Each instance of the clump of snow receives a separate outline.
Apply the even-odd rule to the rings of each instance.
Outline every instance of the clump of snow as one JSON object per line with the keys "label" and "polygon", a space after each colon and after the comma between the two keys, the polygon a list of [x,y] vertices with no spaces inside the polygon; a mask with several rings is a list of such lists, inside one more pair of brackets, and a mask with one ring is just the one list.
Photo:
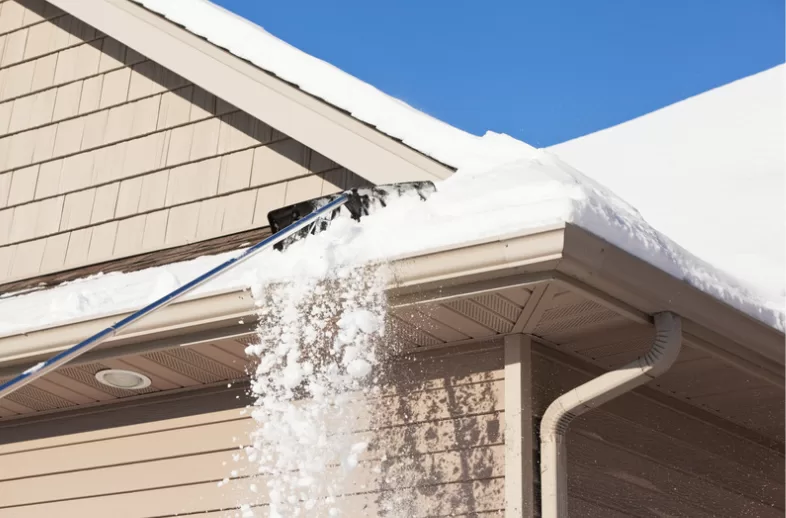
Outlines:
{"label": "clump of snow", "polygon": [[334,516],[340,514],[334,499],[341,495],[343,482],[347,473],[355,468],[367,446],[366,442],[352,442],[352,425],[364,410],[365,394],[374,382],[373,371],[378,362],[376,347],[385,330],[387,271],[384,266],[353,266],[349,264],[335,264],[323,256],[324,268],[302,268],[311,273],[281,284],[258,283],[252,287],[259,310],[258,343],[248,346],[246,352],[258,361],[252,376],[251,390],[255,400],[250,412],[258,427],[251,435],[251,445],[245,449],[249,460],[257,469],[258,475],[249,479],[249,498],[255,499],[258,486],[265,487],[269,503],[268,513],[270,517],[299,516],[306,512]]}

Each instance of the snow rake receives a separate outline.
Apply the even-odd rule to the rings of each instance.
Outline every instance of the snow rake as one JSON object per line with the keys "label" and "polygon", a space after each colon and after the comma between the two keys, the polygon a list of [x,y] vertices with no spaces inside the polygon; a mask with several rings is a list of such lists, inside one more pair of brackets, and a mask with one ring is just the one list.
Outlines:
{"label": "snow rake", "polygon": [[73,346],[29,368],[11,379],[0,384],[0,399],[82,355],[136,322],[160,309],[267,248],[282,250],[304,237],[326,230],[334,219],[344,212],[356,221],[386,206],[391,199],[413,192],[423,201],[437,189],[431,181],[390,184],[365,188],[355,188],[339,193],[301,202],[268,212],[268,221],[272,231],[271,235],[232,258],[206,272],[119,321]]}

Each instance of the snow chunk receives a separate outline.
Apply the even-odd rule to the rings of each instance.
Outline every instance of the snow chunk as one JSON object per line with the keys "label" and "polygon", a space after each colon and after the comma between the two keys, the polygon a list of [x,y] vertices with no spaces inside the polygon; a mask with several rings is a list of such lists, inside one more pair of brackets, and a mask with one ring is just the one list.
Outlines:
{"label": "snow chunk", "polygon": [[[259,307],[276,308],[276,311],[260,311],[259,344],[246,350],[259,363],[251,386],[256,398],[251,413],[258,426],[251,434],[252,446],[245,448],[249,462],[257,464],[257,471],[268,478],[271,516],[299,516],[305,511],[319,510],[319,515],[331,514],[335,508],[333,495],[341,494],[346,474],[357,466],[359,457],[368,445],[364,442],[351,442],[357,412],[369,412],[363,406],[365,400],[354,396],[368,387],[369,377],[376,363],[375,346],[382,336],[387,309],[385,293],[388,272],[384,265],[373,267],[338,263],[322,270],[323,276],[298,278],[286,283],[269,284],[256,290],[260,294]],[[323,246],[328,248],[333,241],[323,241]]]}
{"label": "snow chunk", "polygon": [[351,470],[358,466],[359,460],[359,456],[367,450],[368,444],[367,442],[360,442],[352,445],[349,454],[345,458],[343,464],[346,470]]}
{"label": "snow chunk", "polygon": [[359,358],[354,360],[347,365],[347,372],[354,378],[362,378],[367,376],[371,373],[372,367],[370,363],[363,359]]}

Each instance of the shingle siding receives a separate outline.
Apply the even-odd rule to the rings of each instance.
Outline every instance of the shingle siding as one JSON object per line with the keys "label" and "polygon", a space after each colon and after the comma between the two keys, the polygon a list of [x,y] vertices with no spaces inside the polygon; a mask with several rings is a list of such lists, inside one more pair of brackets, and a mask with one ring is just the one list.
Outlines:
{"label": "shingle siding", "polygon": [[[25,518],[120,515],[117,509],[131,509],[121,516],[147,517],[194,516],[215,518],[236,516],[239,503],[265,504],[268,500],[265,475],[256,475],[258,466],[248,461],[239,448],[253,443],[249,434],[257,427],[250,415],[240,415],[239,408],[245,401],[236,399],[232,388],[225,388],[221,406],[213,410],[216,398],[195,391],[193,397],[176,401],[178,415],[173,415],[172,402],[150,400],[138,409],[123,409],[125,417],[144,414],[136,423],[120,426],[115,411],[98,409],[91,422],[98,426],[75,433],[72,427],[84,416],[73,416],[31,425],[0,429],[3,469],[0,473],[0,493],[5,496],[0,516]],[[390,362],[378,397],[353,399],[349,413],[354,440],[367,440],[370,446],[336,498],[343,516],[463,516],[490,518],[501,516],[504,508],[504,366],[500,348],[447,357],[416,356],[416,361]],[[193,386],[196,382],[182,374],[184,364],[223,366],[224,378],[238,375],[231,352],[243,351],[215,343],[210,358],[204,345],[100,362],[101,367],[133,367],[145,369],[162,389]],[[56,388],[59,397],[52,402],[64,406],[75,401],[107,396],[107,389],[95,383],[90,365],[63,370],[55,385],[36,385],[38,398]],[[26,410],[21,401],[38,406],[37,399],[4,399],[0,409],[7,415]],[[250,481],[259,485],[258,496],[246,490]],[[204,377],[200,368],[190,368],[190,376]],[[623,516],[623,514],[578,514],[578,516]],[[215,482],[232,476],[228,486]],[[258,507],[257,516],[264,515],[264,507]],[[47,482],[52,491],[40,491]],[[228,358],[225,365],[215,358]]]}
{"label": "shingle siding", "polygon": [[266,224],[265,215],[272,208],[357,184],[362,180],[299,143],[78,20],[42,1],[6,0],[0,3],[0,284],[224,235]]}

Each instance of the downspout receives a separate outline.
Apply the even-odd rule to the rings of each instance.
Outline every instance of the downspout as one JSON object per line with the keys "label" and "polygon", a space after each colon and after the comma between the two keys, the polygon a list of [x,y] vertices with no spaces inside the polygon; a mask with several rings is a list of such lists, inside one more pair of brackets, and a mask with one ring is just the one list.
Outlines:
{"label": "downspout", "polygon": [[681,349],[682,337],[680,317],[670,312],[655,314],[654,320],[656,331],[654,343],[648,352],[634,361],[618,369],[604,374],[564,394],[552,402],[545,412],[540,427],[541,517],[546,518],[564,518],[568,516],[567,471],[567,453],[565,440],[568,427],[572,420],[590,410],[644,384],[666,372],[675,361]]}

